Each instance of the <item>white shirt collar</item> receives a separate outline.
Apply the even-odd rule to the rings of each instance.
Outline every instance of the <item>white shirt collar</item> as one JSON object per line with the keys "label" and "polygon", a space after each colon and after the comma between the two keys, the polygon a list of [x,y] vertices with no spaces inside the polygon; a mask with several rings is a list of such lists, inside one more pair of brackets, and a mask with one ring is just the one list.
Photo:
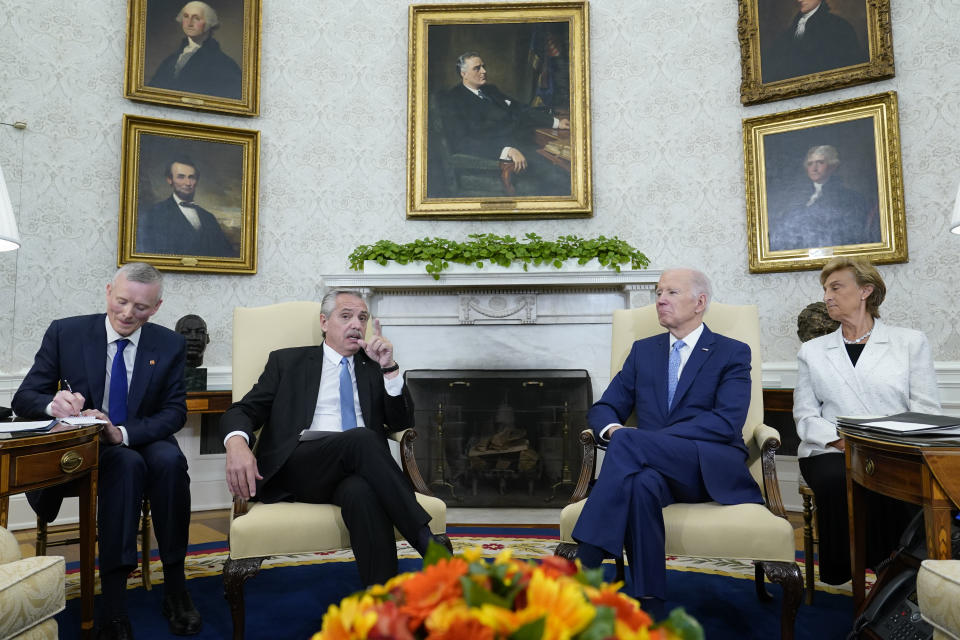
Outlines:
{"label": "white shirt collar", "polygon": [[[692,350],[699,340],[703,332],[704,324],[701,322],[698,327],[682,338],[686,346]],[[674,344],[678,339],[671,333],[669,333],[670,342],[669,343],[670,348],[672,349]]]}
{"label": "white shirt collar", "polygon": [[105,323],[107,339],[107,344],[110,344],[124,338],[130,341],[134,345],[138,345],[140,334],[141,336],[142,326],[137,328],[133,333],[128,336],[122,336],[113,329],[108,316],[105,316]]}
{"label": "white shirt collar", "polygon": [[343,357],[346,357],[351,367],[353,366],[353,360],[354,356],[343,356],[330,347],[324,342],[321,344],[323,351],[324,360],[328,363],[338,367]]}

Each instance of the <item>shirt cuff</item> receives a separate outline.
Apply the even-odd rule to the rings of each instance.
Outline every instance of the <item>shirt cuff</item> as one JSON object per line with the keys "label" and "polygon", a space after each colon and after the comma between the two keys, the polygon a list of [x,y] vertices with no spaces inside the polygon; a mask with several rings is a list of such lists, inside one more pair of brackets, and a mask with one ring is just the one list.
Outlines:
{"label": "shirt cuff", "polygon": [[49,417],[55,418],[55,417],[52,413],[52,400],[51,402],[47,404],[44,411],[45,411],[46,415],[51,416]]}
{"label": "shirt cuff", "polygon": [[401,395],[403,387],[403,377],[401,374],[389,379],[384,377],[384,387],[387,394],[393,397]]}
{"label": "shirt cuff", "polygon": [[127,431],[125,427],[120,425],[114,425],[122,432],[122,444],[129,447],[129,442],[128,435]]}
{"label": "shirt cuff", "polygon": [[228,433],[223,440],[224,447],[226,447],[226,443],[232,436],[238,435],[242,436],[249,446],[249,439],[248,435],[244,432],[239,430],[236,430]]}
{"label": "shirt cuff", "polygon": [[616,426],[623,426],[616,423],[610,423],[601,429],[599,433],[601,439],[609,441],[608,433],[610,428]]}

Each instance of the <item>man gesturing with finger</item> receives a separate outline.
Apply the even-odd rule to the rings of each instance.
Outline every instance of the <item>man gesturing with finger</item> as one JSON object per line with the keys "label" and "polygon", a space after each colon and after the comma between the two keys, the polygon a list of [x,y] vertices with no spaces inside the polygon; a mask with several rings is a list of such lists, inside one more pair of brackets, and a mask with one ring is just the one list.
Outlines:
{"label": "man gesturing with finger", "polygon": [[265,369],[252,389],[223,415],[220,423],[227,452],[226,467],[227,484],[233,495],[270,503],[289,500],[312,503],[331,503],[340,506],[364,586],[381,583],[398,573],[394,531],[395,526],[421,555],[431,539],[429,516],[416,501],[413,490],[389,452],[385,434],[413,426],[413,404],[394,359],[392,343],[383,336],[377,320],[370,341],[363,340],[370,313],[359,292],[339,289],[327,292],[321,303],[321,328],[325,336],[322,345],[281,349],[270,353]]}

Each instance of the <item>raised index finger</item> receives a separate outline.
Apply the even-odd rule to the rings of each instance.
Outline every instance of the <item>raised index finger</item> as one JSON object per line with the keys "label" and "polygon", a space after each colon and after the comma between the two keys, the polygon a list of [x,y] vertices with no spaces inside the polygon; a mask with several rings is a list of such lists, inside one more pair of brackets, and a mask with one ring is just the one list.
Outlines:
{"label": "raised index finger", "polygon": [[374,335],[378,336],[382,336],[381,325],[379,319],[375,318],[373,321],[374,331]]}

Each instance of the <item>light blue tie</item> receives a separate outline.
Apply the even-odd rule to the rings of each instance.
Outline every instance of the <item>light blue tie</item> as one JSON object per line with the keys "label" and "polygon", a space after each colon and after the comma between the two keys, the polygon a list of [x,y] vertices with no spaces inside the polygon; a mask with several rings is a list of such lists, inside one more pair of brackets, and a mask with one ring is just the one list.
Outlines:
{"label": "light blue tie", "polygon": [[340,364],[339,383],[339,390],[341,417],[341,425],[343,431],[357,427],[357,419],[354,404],[353,389],[353,385],[349,369],[349,362],[347,358],[343,357]]}
{"label": "light blue tie", "polygon": [[681,340],[677,340],[674,344],[671,350],[668,363],[668,409],[672,406],[675,392],[677,387],[681,360],[680,351],[686,344]]}

